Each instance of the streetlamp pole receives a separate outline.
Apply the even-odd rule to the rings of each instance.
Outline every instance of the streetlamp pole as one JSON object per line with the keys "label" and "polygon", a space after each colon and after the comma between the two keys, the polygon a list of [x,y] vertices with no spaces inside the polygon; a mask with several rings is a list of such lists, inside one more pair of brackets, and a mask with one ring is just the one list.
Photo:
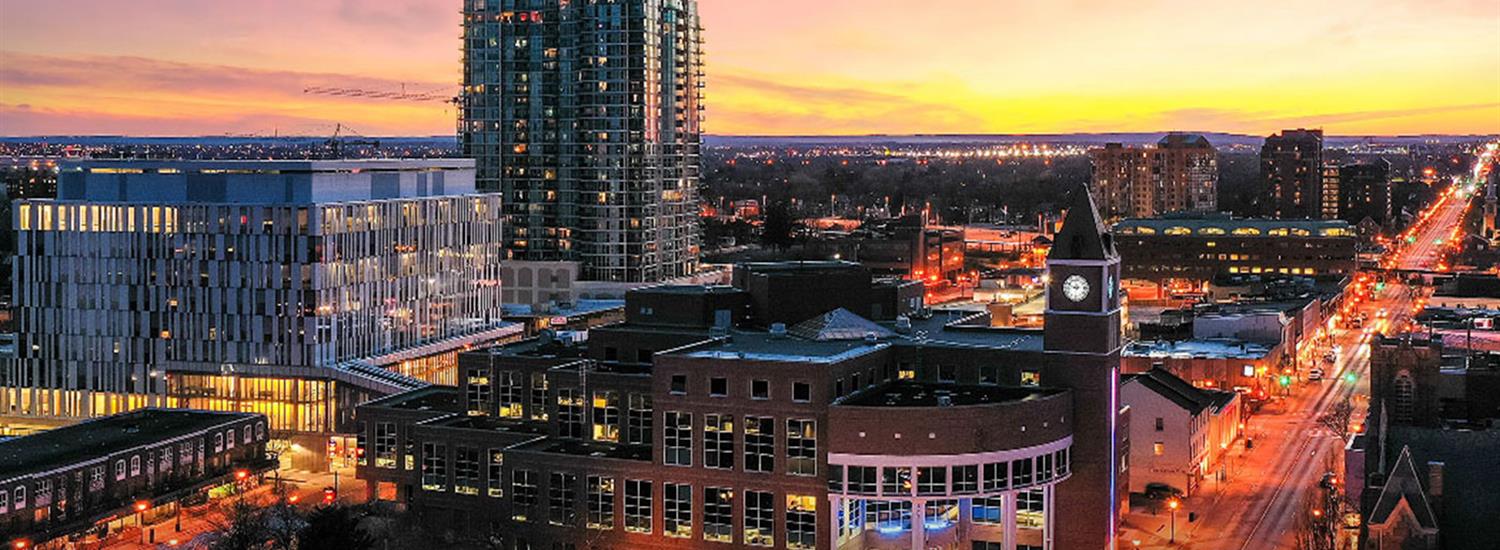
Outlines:
{"label": "streetlamp pole", "polygon": [[1175,527],[1176,513],[1181,503],[1175,498],[1169,500],[1168,505],[1171,511],[1170,532],[1169,544],[1175,544]]}

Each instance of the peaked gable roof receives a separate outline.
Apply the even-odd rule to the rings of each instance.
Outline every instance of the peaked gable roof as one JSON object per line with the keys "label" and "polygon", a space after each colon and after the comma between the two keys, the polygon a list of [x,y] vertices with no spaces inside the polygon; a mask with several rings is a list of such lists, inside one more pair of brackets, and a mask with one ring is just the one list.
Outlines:
{"label": "peaked gable roof", "polygon": [[1136,383],[1164,397],[1193,415],[1197,415],[1209,406],[1222,407],[1216,392],[1195,387],[1163,368],[1154,367],[1148,371],[1125,375],[1123,383]]}
{"label": "peaked gable roof", "polygon": [[844,308],[839,308],[803,321],[790,328],[788,332],[799,337],[816,341],[853,340],[862,339],[869,335],[884,338],[894,336],[891,331]]}
{"label": "peaked gable roof", "polygon": [[1369,517],[1369,524],[1385,524],[1392,520],[1392,516],[1399,508],[1398,503],[1405,501],[1421,527],[1428,529],[1438,529],[1437,522],[1414,466],[1409,447],[1404,445]]}
{"label": "peaked gable roof", "polygon": [[1096,207],[1086,187],[1081,186],[1072,193],[1070,202],[1062,227],[1054,237],[1048,260],[1118,260],[1111,234],[1101,220]]}

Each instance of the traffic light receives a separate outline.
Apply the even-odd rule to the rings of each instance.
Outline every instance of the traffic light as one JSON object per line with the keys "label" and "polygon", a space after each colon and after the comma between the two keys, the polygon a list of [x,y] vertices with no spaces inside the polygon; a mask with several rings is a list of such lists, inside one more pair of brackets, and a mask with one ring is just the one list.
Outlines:
{"label": "traffic light", "polygon": [[1284,387],[1289,385],[1291,381],[1290,376],[1286,375],[1281,375],[1279,378],[1279,384]]}
{"label": "traffic light", "polygon": [[1345,373],[1344,378],[1348,383],[1353,383],[1357,381],[1357,376],[1354,372]]}

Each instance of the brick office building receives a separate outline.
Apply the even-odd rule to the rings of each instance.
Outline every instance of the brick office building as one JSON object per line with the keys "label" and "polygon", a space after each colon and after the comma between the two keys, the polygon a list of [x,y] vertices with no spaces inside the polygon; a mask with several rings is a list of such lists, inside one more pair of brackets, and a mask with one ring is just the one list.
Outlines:
{"label": "brick office building", "polygon": [[919,286],[878,284],[861,268],[848,262],[740,265],[731,287],[655,287],[628,294],[625,324],[592,329],[586,342],[537,339],[462,355],[460,388],[429,387],[366,404],[357,413],[365,459],[358,473],[380,497],[406,502],[432,525],[466,536],[502,539],[509,548],[858,548],[1110,548],[1118,525],[1125,418],[1118,401],[1119,337],[1118,258],[1085,193],[1080,192],[1052,255],[1047,330],[991,328],[985,312],[924,312]]}
{"label": "brick office building", "polygon": [[206,489],[271,469],[276,463],[266,458],[267,422],[263,414],[148,408],[96,419],[0,443],[0,539],[9,547],[21,548],[68,536],[86,538],[93,533],[101,535],[144,518],[150,524],[169,520],[183,500],[201,496]]}

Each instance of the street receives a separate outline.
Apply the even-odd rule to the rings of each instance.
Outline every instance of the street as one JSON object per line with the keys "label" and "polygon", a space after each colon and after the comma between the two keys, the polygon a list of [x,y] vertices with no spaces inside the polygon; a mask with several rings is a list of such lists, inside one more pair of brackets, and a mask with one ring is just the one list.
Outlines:
{"label": "street", "polygon": [[[1368,299],[1359,300],[1346,310],[1348,315],[1363,315],[1369,320],[1360,328],[1345,328],[1341,322],[1332,326],[1329,342],[1307,345],[1299,352],[1298,363],[1304,366],[1318,364],[1330,344],[1337,344],[1342,351],[1321,381],[1295,380],[1288,398],[1267,405],[1246,424],[1246,436],[1226,451],[1224,482],[1211,475],[1198,494],[1184,500],[1176,515],[1176,544],[1169,544],[1172,518],[1165,510],[1157,514],[1132,513],[1126,518],[1127,534],[1122,547],[1252,550],[1296,548],[1297,530],[1309,514],[1324,473],[1341,470],[1343,439],[1318,420],[1341,402],[1350,398],[1358,411],[1365,410],[1368,397],[1369,341],[1374,335],[1402,330],[1413,314],[1417,299],[1426,296],[1426,288],[1407,286],[1399,277],[1388,277],[1382,286],[1370,278]],[[1454,186],[1422,214],[1383,267],[1436,272],[1471,200]],[[1187,522],[1188,513],[1196,513],[1197,521]],[[1253,441],[1253,448],[1247,448],[1246,439]]]}

